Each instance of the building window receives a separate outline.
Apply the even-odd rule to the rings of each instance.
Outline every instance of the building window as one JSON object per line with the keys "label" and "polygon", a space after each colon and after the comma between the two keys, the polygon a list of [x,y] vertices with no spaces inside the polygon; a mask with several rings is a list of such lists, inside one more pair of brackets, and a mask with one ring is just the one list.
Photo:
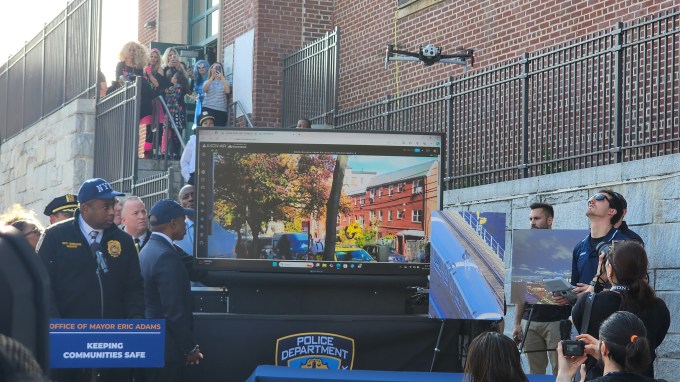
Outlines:
{"label": "building window", "polygon": [[370,194],[369,195],[371,199],[374,199],[375,197],[375,189],[371,189],[370,192]]}
{"label": "building window", "polygon": [[375,218],[375,211],[372,211],[372,209],[369,213],[369,218],[372,222]]}
{"label": "building window", "polygon": [[397,219],[399,220],[403,220],[404,218],[405,211],[403,210],[397,210]]}
{"label": "building window", "polygon": [[393,185],[389,185],[389,187],[388,196],[392,196],[393,195],[394,187]]}
{"label": "building window", "polygon": [[416,179],[418,180],[414,180],[412,184],[412,194],[416,194],[423,193],[423,189],[422,185],[423,183],[422,179]]}
{"label": "building window", "polygon": [[383,219],[383,212],[384,211],[380,210],[378,212],[378,217],[379,221],[382,221]]}
{"label": "building window", "polygon": [[365,203],[365,198],[366,197],[362,196],[360,198],[360,206],[362,206],[363,207]]}
{"label": "building window", "polygon": [[388,212],[388,221],[392,221],[393,220],[392,217],[392,212],[390,209]]}
{"label": "building window", "polygon": [[423,211],[421,210],[413,210],[412,213],[412,222],[422,223],[423,219]]}
{"label": "building window", "polygon": [[397,192],[402,192],[404,188],[404,184],[403,182],[399,182],[397,188]]}
{"label": "building window", "polygon": [[378,190],[378,198],[381,198],[382,196],[382,187],[379,187]]}
{"label": "building window", "polygon": [[220,23],[219,0],[190,0],[189,35],[189,40],[190,44],[199,45],[205,45],[213,41],[216,41],[219,34]]}
{"label": "building window", "polygon": [[363,227],[364,223],[364,217],[363,215],[359,217],[359,221],[361,226]]}

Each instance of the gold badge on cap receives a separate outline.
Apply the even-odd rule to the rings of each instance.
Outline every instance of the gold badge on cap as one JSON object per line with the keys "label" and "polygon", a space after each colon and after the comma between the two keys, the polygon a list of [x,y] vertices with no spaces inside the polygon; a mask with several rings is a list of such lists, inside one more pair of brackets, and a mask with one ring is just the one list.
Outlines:
{"label": "gold badge on cap", "polygon": [[109,254],[113,257],[118,257],[121,253],[122,251],[120,242],[116,240],[111,240],[107,242],[107,249]]}
{"label": "gold badge on cap", "polygon": [[76,198],[76,196],[72,194],[66,194],[65,196],[66,202],[71,203],[75,202]]}

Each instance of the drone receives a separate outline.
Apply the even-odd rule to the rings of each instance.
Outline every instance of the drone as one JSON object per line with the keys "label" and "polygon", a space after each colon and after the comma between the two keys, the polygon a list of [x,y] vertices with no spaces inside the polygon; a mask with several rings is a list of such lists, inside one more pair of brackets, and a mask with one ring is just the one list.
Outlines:
{"label": "drone", "polygon": [[449,54],[442,54],[441,47],[436,47],[432,44],[428,44],[420,47],[418,52],[411,52],[395,49],[393,45],[386,45],[385,66],[386,70],[390,61],[422,61],[425,66],[430,66],[436,63],[449,63],[463,65],[467,70],[467,64],[469,59],[471,66],[474,66],[474,50],[470,49],[459,49],[459,53]]}

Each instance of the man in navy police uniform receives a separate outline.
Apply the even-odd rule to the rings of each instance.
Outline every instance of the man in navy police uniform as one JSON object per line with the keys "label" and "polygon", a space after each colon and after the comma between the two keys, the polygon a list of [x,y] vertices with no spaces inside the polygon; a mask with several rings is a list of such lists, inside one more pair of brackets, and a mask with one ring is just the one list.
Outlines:
{"label": "man in navy police uniform", "polygon": [[[46,229],[38,244],[37,251],[47,268],[50,278],[52,293],[51,316],[57,318],[94,318],[123,319],[144,318],[144,292],[137,252],[131,237],[113,224],[115,197],[123,194],[113,190],[104,179],[94,178],[83,183],[78,192],[79,209],[75,211],[74,217],[55,224]],[[76,369],[66,375],[55,375],[55,380],[73,382],[91,380],[91,372]],[[122,376],[128,370],[120,369],[98,370],[97,381],[121,381]]]}

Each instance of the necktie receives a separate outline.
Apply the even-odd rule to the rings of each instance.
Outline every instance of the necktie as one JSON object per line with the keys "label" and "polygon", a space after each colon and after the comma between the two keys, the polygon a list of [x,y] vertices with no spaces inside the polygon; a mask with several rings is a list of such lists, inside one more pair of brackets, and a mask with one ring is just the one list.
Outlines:
{"label": "necktie", "polygon": [[91,249],[93,254],[99,249],[99,244],[96,240],[98,235],[98,231],[94,230],[90,232],[89,235],[91,239],[90,246]]}
{"label": "necktie", "polygon": [[140,245],[141,243],[139,238],[134,238],[134,242],[136,247],[138,251],[141,249],[141,245]]}

